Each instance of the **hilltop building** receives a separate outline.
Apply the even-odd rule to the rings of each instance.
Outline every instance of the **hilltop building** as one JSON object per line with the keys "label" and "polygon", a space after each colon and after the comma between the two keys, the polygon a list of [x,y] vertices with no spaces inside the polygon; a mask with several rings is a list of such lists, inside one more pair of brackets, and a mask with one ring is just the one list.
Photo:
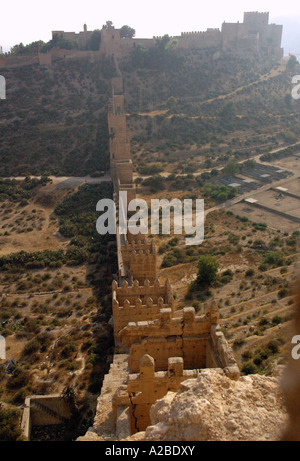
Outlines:
{"label": "hilltop building", "polygon": [[[263,50],[270,54],[280,58],[283,54],[283,50],[281,47],[282,33],[283,25],[269,24],[269,13],[265,12],[245,12],[243,22],[231,23],[223,23],[221,29],[214,29],[210,28],[205,31],[189,32],[182,32],[180,36],[171,37],[176,40],[179,48],[192,49],[199,49],[214,48],[217,50],[229,51],[256,52]],[[100,51],[107,54],[112,53],[123,56],[139,45],[147,48],[154,45],[156,37],[151,39],[131,38],[121,38],[120,29],[110,28],[102,28],[101,33],[101,38]],[[76,41],[80,50],[86,49],[87,41],[91,37],[92,31],[88,31],[85,23],[83,31],[77,33],[73,32],[57,31],[52,31],[52,38],[56,34],[63,38],[71,39]]]}

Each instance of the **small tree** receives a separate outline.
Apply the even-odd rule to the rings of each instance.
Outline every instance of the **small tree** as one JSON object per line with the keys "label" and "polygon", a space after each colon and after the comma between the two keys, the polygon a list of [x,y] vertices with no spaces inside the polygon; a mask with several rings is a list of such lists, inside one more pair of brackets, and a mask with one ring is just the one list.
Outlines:
{"label": "small tree", "polygon": [[104,29],[114,29],[114,26],[112,21],[109,20],[105,22],[107,23],[104,25],[103,26]]}
{"label": "small tree", "polygon": [[196,281],[197,285],[203,285],[201,284],[209,285],[212,283],[216,280],[219,266],[219,264],[218,259],[211,255],[204,255],[200,257],[200,258],[197,265],[198,269],[198,272]]}
{"label": "small tree", "polygon": [[239,173],[240,171],[240,166],[236,159],[232,159],[228,161],[228,162],[224,168],[224,172],[227,174],[234,175]]}
{"label": "small tree", "polygon": [[134,29],[127,25],[124,25],[120,30],[120,34],[121,38],[130,38],[134,37],[136,32],[135,29]]}
{"label": "small tree", "polygon": [[100,44],[101,40],[101,31],[98,29],[97,29],[93,31],[87,43],[87,48],[90,50],[98,51],[99,49]]}
{"label": "small tree", "polygon": [[296,57],[297,56],[291,55],[287,63],[286,67],[288,71],[293,72],[296,70],[297,64],[299,64]]}

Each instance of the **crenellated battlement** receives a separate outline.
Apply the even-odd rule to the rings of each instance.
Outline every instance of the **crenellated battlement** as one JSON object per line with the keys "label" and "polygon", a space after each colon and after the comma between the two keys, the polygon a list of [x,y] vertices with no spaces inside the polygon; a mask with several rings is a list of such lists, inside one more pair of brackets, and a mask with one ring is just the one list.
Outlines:
{"label": "crenellated battlement", "polygon": [[170,284],[168,279],[164,285],[160,285],[157,279],[155,280],[153,285],[151,285],[149,280],[145,280],[145,284],[141,285],[135,280],[131,286],[124,280],[121,288],[116,281],[113,282],[112,287],[112,299],[114,327],[114,334],[116,342],[118,339],[119,332],[131,322],[135,321],[147,321],[156,319],[160,315],[160,311],[165,308],[170,308],[173,314],[174,310],[174,298],[173,298]]}
{"label": "crenellated battlement", "polygon": [[[184,336],[207,335],[209,334],[212,323],[212,311],[210,307],[204,315],[200,316],[196,316],[194,307],[185,307],[182,312],[182,317],[173,317],[172,309],[168,308],[162,308],[157,319],[150,321],[142,321],[130,322],[124,329],[120,331],[119,335],[125,347],[131,347],[134,343],[138,342],[140,338],[162,337],[175,336]],[[213,316],[213,321],[217,323],[218,318]]]}
{"label": "crenellated battlement", "polygon": [[130,268],[132,259],[133,258],[137,255],[142,255],[140,254],[147,255],[156,255],[156,249],[153,240],[150,241],[145,239],[143,240],[136,240],[138,241],[132,240],[130,241],[126,240],[125,245],[122,246],[122,250],[123,260],[126,265]]}
{"label": "crenellated battlement", "polygon": [[120,331],[119,337],[125,347],[130,349],[129,366],[131,373],[137,373],[141,356],[148,354],[154,359],[156,371],[166,371],[169,357],[183,357],[186,369],[196,369],[208,367],[213,368],[218,367],[223,368],[225,373],[235,380],[239,375],[239,370],[229,346],[218,325],[219,315],[217,308],[213,302],[202,316],[196,316],[194,308],[190,307],[184,308],[181,317],[174,318],[171,308],[161,308],[158,319],[129,322],[127,326]]}
{"label": "crenellated battlement", "polygon": [[150,281],[146,279],[144,284],[140,284],[136,279],[130,286],[126,280],[123,281],[122,286],[119,286],[117,282],[113,280],[112,287],[113,299],[116,298],[121,305],[125,298],[130,300],[134,299],[138,296],[144,300],[147,297],[152,297],[156,302],[159,297],[163,297],[166,302],[169,301],[172,296],[171,286],[169,280],[167,279],[164,285],[161,285],[157,279],[156,279],[152,285],[151,285]]}
{"label": "crenellated battlement", "polygon": [[221,33],[220,29],[216,28],[214,29],[208,29],[205,31],[195,31],[185,32],[181,32],[181,37],[189,37],[191,36],[192,38],[197,37],[197,36],[202,37],[208,34],[221,34]]}
{"label": "crenellated battlement", "polygon": [[156,252],[153,253],[149,250],[144,251],[142,250],[135,250],[130,253],[130,260],[128,270],[129,277],[138,280],[143,285],[147,279],[153,284],[157,276],[157,256]]}

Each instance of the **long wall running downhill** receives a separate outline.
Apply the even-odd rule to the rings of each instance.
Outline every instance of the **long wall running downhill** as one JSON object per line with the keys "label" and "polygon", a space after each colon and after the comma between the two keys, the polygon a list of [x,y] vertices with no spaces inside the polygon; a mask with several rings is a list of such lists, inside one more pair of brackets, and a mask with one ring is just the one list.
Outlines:
{"label": "long wall running downhill", "polygon": [[[145,429],[151,423],[149,414],[151,405],[169,391],[178,391],[183,380],[197,377],[202,368],[220,368],[229,378],[238,379],[240,373],[230,348],[219,326],[219,313],[214,303],[210,305],[204,315],[196,317],[194,307],[185,308],[174,316],[174,298],[169,280],[160,283],[157,278],[156,250],[154,242],[142,235],[119,234],[117,230],[118,279],[112,282],[112,303],[114,334],[116,348],[114,358],[109,372],[105,377],[101,393],[99,397],[93,430],[105,440],[118,440]],[[112,81],[112,97],[108,112],[108,119],[111,175],[114,186],[114,195],[117,206],[117,222],[121,215],[126,216],[126,211],[123,204],[119,199],[119,193],[126,191],[128,195],[128,202],[136,197],[136,189],[133,182],[132,162],[130,156],[130,143],[127,132],[122,76],[115,57],[117,76]]]}

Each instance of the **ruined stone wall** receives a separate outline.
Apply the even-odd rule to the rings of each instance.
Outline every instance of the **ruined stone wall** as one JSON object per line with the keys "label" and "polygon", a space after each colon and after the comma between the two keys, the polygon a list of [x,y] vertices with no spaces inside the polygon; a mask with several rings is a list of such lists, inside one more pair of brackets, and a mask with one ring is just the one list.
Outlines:
{"label": "ruined stone wall", "polygon": [[202,337],[207,338],[211,331],[211,324],[217,324],[218,318],[213,319],[209,314],[210,308],[205,315],[199,316],[195,316],[195,309],[192,307],[185,307],[182,312],[182,317],[173,317],[172,309],[161,309],[159,318],[153,321],[147,322],[136,322],[130,323],[119,333],[123,343],[126,347],[129,347],[136,343],[140,342],[140,338],[164,338],[173,336],[177,336],[181,338],[196,337]]}
{"label": "ruined stone wall", "polygon": [[31,436],[31,430],[33,426],[44,426],[61,424],[71,418],[71,414],[70,407],[66,400],[62,398],[62,396],[58,394],[51,395],[40,395],[30,396],[25,399],[23,414],[21,425],[22,434],[29,440]]}
{"label": "ruined stone wall", "polygon": [[[139,369],[139,364],[142,357],[147,354],[153,358],[155,363],[155,371],[163,371],[167,370],[168,360],[171,357],[178,357],[183,358],[183,342],[181,336],[173,336],[165,337],[152,337],[143,339],[139,342],[135,342],[130,348],[129,363],[129,368],[131,373],[137,373]],[[198,362],[194,368],[198,368],[205,367],[205,363]],[[147,322],[140,322],[146,325]]]}
{"label": "ruined stone wall", "polygon": [[202,368],[206,368],[206,347],[207,343],[210,339],[212,324],[218,321],[218,318],[210,308],[204,316],[196,317],[194,308],[183,308],[183,317],[175,318],[174,319],[172,309],[168,308],[162,308],[160,312],[159,318],[152,321],[141,321],[131,322],[119,333],[119,337],[125,347],[130,348],[129,368],[131,372],[136,373],[139,368],[139,363],[143,355],[148,354],[155,359],[155,363],[156,371],[162,371],[167,369],[168,357],[182,357],[187,369]]}
{"label": "ruined stone wall", "polygon": [[184,380],[196,378],[198,375],[198,370],[184,370],[184,362],[182,358],[174,357],[168,358],[168,364],[167,371],[163,372],[155,372],[155,366],[153,358],[148,355],[144,355],[141,360],[138,374],[130,374],[128,379],[127,390],[130,400],[130,429],[132,435],[138,431],[143,431],[151,424],[150,415],[150,407],[158,400],[165,396],[169,391],[176,392],[180,389],[180,385]]}

